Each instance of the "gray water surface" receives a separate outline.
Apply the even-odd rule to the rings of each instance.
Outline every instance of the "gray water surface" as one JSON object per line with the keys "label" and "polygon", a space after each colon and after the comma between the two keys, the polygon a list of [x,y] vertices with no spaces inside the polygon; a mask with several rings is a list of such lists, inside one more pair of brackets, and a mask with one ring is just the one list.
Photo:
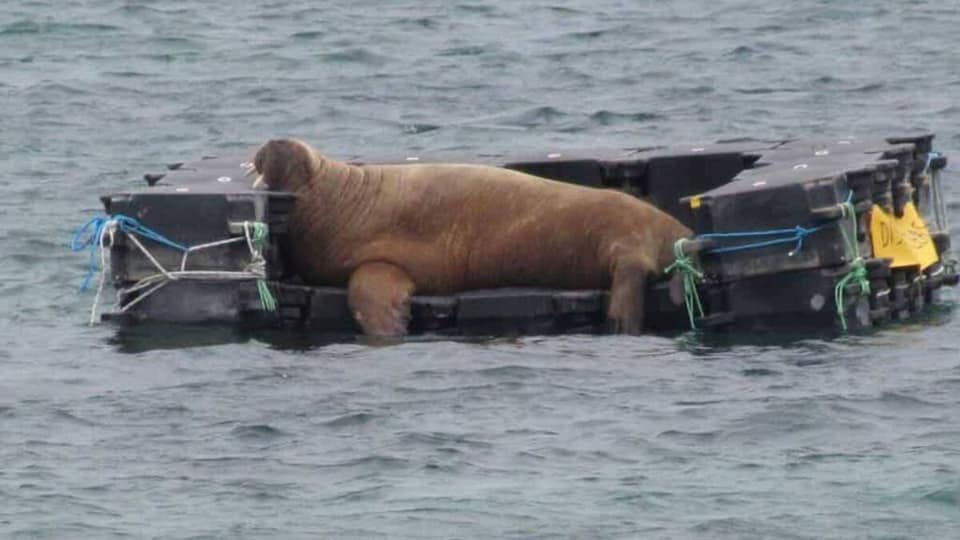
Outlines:
{"label": "gray water surface", "polygon": [[[876,136],[934,130],[938,149],[960,161],[960,6],[955,2],[900,1],[760,2],[734,1],[408,2],[32,0],[0,4],[0,411],[0,536],[19,538],[291,538],[340,537],[503,538],[951,538],[960,535],[960,327],[953,305],[957,294],[922,318],[865,335],[830,340],[745,336],[732,341],[686,334],[675,337],[536,337],[475,343],[419,342],[380,348],[211,329],[158,328],[145,333],[84,325],[93,295],[76,293],[87,260],[67,249],[72,230],[100,210],[98,195],[141,185],[140,176],[164,163],[248,147],[278,135],[300,136],[332,155],[457,151],[474,154],[812,136]],[[960,173],[952,163],[945,172],[953,238],[960,243]]]}

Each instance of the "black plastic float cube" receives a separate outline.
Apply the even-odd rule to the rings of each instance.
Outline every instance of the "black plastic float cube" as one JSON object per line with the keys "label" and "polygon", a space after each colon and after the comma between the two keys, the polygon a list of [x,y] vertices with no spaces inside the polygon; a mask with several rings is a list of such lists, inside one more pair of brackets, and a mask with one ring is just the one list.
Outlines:
{"label": "black plastic float cube", "polygon": [[[249,315],[260,311],[259,299],[255,283],[251,281],[225,282],[178,281],[169,283],[155,293],[145,297],[127,312],[126,321],[153,321],[169,323],[240,323],[245,321]],[[121,304],[134,300],[132,296],[121,298]]]}
{"label": "black plastic float cube", "polygon": [[[145,191],[119,193],[103,197],[105,211],[112,216],[123,215],[135,218],[142,224],[178,244],[189,247],[245,236],[244,223],[267,222],[272,239],[282,234],[286,227],[277,227],[279,215],[283,215],[289,211],[291,196],[264,192],[185,192],[170,188],[153,188]],[[115,281],[125,283],[136,281],[157,273],[157,267],[140,249],[123,234],[116,234],[112,256],[112,273]],[[185,270],[209,270],[242,269],[250,260],[250,250],[245,240],[204,249],[189,253]],[[162,266],[169,270],[181,270],[183,252],[175,248],[140,238],[141,243]],[[268,262],[268,277],[279,277],[282,269],[275,242],[269,242],[263,255]]]}
{"label": "black plastic float cube", "polygon": [[[829,329],[837,326],[839,320],[834,297],[837,285],[849,269],[845,266],[832,269],[817,269],[759,275],[720,284],[711,290],[710,315],[703,325],[708,328],[753,331],[807,331]],[[872,326],[870,297],[862,295],[856,284],[850,284],[844,290],[842,311],[849,330],[859,330]]]}
{"label": "black plastic float cube", "polygon": [[138,300],[143,291],[128,293],[124,292],[139,281],[161,273],[157,263],[166,271],[243,271],[253,258],[246,237],[255,222],[267,224],[269,235],[262,252],[267,279],[283,277],[283,266],[278,247],[280,238],[286,234],[286,222],[293,203],[293,194],[252,190],[252,179],[246,178],[244,165],[235,159],[230,161],[206,160],[191,164],[177,164],[174,171],[144,177],[151,187],[112,194],[102,198],[106,213],[112,217],[127,216],[172,242],[188,248],[233,239],[237,241],[192,251],[186,255],[179,249],[142,237],[137,238],[143,249],[121,232],[115,233],[111,250],[111,279],[119,294],[119,306],[137,301],[126,313],[126,320],[152,320],[168,322],[241,322],[246,314],[261,310],[255,280],[217,281],[174,280]]}

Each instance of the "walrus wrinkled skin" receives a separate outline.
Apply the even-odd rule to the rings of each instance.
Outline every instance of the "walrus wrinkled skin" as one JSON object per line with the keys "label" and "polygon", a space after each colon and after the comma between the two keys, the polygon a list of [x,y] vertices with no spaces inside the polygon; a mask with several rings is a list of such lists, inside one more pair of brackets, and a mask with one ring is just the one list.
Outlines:
{"label": "walrus wrinkled skin", "polygon": [[689,236],[691,231],[669,215],[646,202],[617,191],[574,186],[496,167],[452,164],[353,165],[326,158],[302,141],[288,138],[266,142],[256,153],[252,166],[259,175],[254,186],[293,192],[298,196],[289,222],[291,256],[295,271],[310,285],[347,286],[350,309],[367,336],[400,336],[406,334],[411,294],[446,294],[473,289],[512,286],[528,286],[565,289],[609,289],[608,326],[614,332],[638,334],[642,331],[644,295],[647,279],[658,274],[674,260],[673,245],[678,238]]}

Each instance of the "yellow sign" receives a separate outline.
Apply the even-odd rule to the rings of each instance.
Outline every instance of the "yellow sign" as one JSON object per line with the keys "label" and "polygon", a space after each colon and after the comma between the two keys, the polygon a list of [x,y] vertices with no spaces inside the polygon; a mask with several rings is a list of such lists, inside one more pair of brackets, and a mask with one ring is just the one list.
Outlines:
{"label": "yellow sign", "polygon": [[904,208],[903,216],[898,218],[885,212],[880,206],[873,205],[870,220],[870,231],[874,257],[893,259],[892,268],[919,266],[921,271],[938,261],[938,255],[923,219],[919,215],[913,203],[909,201]]}
{"label": "yellow sign", "polygon": [[698,209],[701,205],[701,200],[700,196],[693,196],[690,200],[690,205],[691,209]]}

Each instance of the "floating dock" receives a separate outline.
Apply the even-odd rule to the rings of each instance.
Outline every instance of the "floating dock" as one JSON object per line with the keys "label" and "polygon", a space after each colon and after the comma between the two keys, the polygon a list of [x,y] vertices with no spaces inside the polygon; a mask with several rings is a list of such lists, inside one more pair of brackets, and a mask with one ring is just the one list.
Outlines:
{"label": "floating dock", "polygon": [[[907,319],[938,299],[941,288],[958,282],[957,265],[952,258],[939,172],[947,159],[933,150],[933,135],[883,138],[831,138],[647,148],[613,148],[519,156],[401,156],[383,159],[353,158],[354,163],[471,162],[509,168],[552,179],[605,189],[618,189],[651,202],[691,227],[696,236],[677,245],[678,263],[672,271],[681,272],[686,286],[684,306],[671,303],[665,282],[651,284],[645,308],[647,327],[655,332],[696,328],[719,332],[770,330],[861,330],[890,321]],[[106,217],[91,221],[75,240],[75,249],[91,248],[91,273],[99,260],[110,263],[101,276],[92,319],[97,321],[99,298],[110,284],[116,293],[115,305],[102,318],[132,323],[150,321],[303,328],[322,334],[352,334],[360,332],[347,307],[345,289],[304,285],[288,271],[284,255],[288,216],[296,200],[293,194],[254,190],[246,173],[252,151],[168,165],[167,170],[143,176],[147,186],[102,196]],[[462,335],[505,335],[603,332],[607,292],[504,288],[439,297],[415,296],[412,302],[411,334]]]}

